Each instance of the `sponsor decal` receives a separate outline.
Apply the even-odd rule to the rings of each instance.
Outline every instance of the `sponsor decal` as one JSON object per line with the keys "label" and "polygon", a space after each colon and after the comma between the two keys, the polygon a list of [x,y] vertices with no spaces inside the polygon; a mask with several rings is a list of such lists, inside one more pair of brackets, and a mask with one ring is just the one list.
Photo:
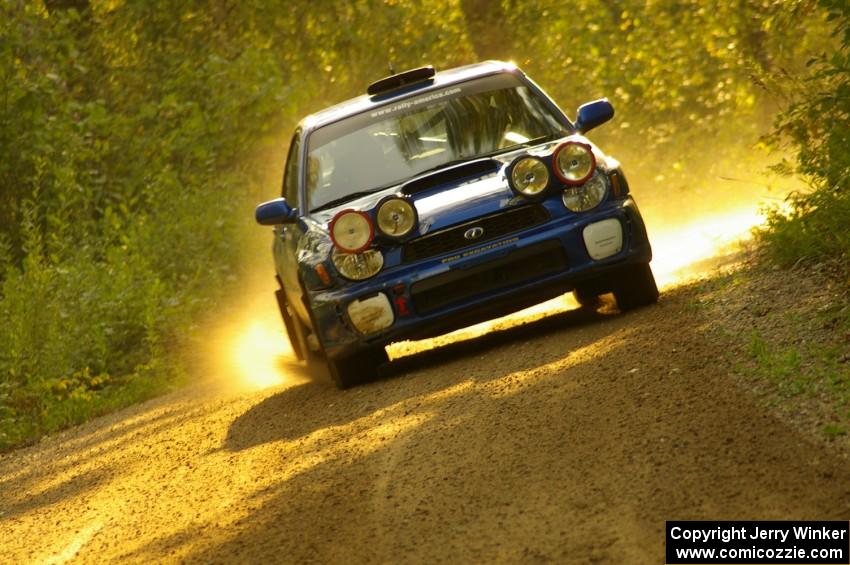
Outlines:
{"label": "sponsor decal", "polygon": [[397,112],[410,109],[422,104],[441,99],[445,97],[457,94],[463,91],[460,87],[457,87],[435,92],[425,96],[391,105],[375,111],[371,112],[371,117],[374,118],[393,114]]}
{"label": "sponsor decal", "polygon": [[475,255],[512,244],[517,242],[519,238],[514,236],[513,238],[491,243],[487,245],[466,251],[460,254],[458,254],[442,259],[442,263],[448,263]]}

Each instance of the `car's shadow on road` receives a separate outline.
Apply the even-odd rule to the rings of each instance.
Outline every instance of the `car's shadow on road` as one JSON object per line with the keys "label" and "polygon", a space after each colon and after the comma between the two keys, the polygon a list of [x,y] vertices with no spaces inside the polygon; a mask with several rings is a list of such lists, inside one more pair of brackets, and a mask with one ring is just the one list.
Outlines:
{"label": "car's shadow on road", "polygon": [[140,561],[185,550],[190,562],[281,560],[304,562],[403,561],[427,554],[432,561],[457,562],[458,547],[475,549],[475,562],[539,560],[566,563],[570,557],[592,555],[600,562],[650,562],[663,556],[663,517],[773,519],[812,515],[836,520],[845,515],[849,498],[847,462],[832,456],[764,408],[759,399],[736,388],[726,342],[707,337],[712,327],[693,301],[693,290],[667,291],[661,305],[626,315],[568,312],[405,358],[385,373],[383,381],[341,392],[321,380],[286,389],[256,403],[232,422],[222,448],[229,451],[224,468],[240,478],[228,483],[241,504],[228,507],[232,520],[217,512],[209,524],[201,521],[147,543],[128,557]]}
{"label": "car's shadow on road", "polygon": [[[554,314],[529,322],[493,331],[467,340],[455,342],[400,358],[379,368],[377,381],[342,391],[337,390],[329,379],[317,379],[292,387],[265,399],[240,416],[231,424],[223,446],[227,450],[238,451],[269,442],[296,439],[323,428],[347,423],[413,396],[423,396],[453,386],[469,375],[454,374],[448,369],[444,372],[429,371],[429,379],[418,379],[418,373],[487,353],[510,344],[533,342],[536,338],[561,331],[572,331],[620,316],[610,309],[598,310],[583,308]],[[551,362],[555,357],[562,357],[570,351],[566,349],[557,351],[536,352],[522,368],[531,368]],[[475,380],[490,380],[502,377],[509,368],[497,367],[489,370],[485,376],[476,375]],[[572,341],[583,347],[606,333],[603,329],[587,337],[573,336]],[[406,377],[417,380],[414,386],[392,386]],[[296,366],[286,366],[287,371],[303,374],[304,369]],[[346,409],[341,409],[339,404],[346,404]]]}

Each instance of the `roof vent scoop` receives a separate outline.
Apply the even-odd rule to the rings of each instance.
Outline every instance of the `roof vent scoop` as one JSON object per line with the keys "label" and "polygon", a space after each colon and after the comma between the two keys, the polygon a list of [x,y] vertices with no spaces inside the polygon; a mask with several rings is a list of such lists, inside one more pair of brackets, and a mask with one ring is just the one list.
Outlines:
{"label": "roof vent scoop", "polygon": [[371,96],[375,96],[387,93],[413,84],[430,80],[435,76],[435,69],[431,65],[422,67],[397,73],[379,80],[369,85],[367,89],[367,94]]}

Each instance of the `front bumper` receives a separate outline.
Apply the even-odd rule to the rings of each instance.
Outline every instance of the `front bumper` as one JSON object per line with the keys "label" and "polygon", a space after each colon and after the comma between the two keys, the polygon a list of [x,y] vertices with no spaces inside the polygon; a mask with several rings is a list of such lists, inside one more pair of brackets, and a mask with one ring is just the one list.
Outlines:
{"label": "front bumper", "polygon": [[[624,265],[650,262],[651,250],[642,218],[633,199],[628,196],[625,200],[610,201],[590,213],[557,217],[547,222],[475,248],[471,248],[449,258],[441,257],[395,267],[365,281],[330,290],[311,292],[309,296],[312,324],[327,355],[336,359],[367,347],[382,346],[395,341],[426,338],[510,313],[568,292],[578,285],[589,285],[599,292],[610,290],[606,287]],[[622,226],[620,251],[601,259],[593,259],[591,255],[600,256],[599,250],[585,243],[585,227],[610,225],[612,219]],[[383,310],[378,328],[387,324],[387,305],[392,306],[392,322],[383,329],[365,334],[358,331],[349,313],[356,311],[358,316],[363,303]]]}

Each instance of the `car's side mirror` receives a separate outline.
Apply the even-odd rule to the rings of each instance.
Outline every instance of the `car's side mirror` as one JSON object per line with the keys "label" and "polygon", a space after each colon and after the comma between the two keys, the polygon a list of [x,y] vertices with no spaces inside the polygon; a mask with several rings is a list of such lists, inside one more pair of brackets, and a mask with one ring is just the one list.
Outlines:
{"label": "car's side mirror", "polygon": [[614,108],[606,98],[601,99],[586,103],[580,106],[577,111],[576,130],[580,133],[585,133],[612,119],[614,115]]}
{"label": "car's side mirror", "polygon": [[296,222],[296,210],[289,205],[284,198],[278,198],[261,204],[256,208],[255,215],[257,223],[261,225],[278,225]]}

